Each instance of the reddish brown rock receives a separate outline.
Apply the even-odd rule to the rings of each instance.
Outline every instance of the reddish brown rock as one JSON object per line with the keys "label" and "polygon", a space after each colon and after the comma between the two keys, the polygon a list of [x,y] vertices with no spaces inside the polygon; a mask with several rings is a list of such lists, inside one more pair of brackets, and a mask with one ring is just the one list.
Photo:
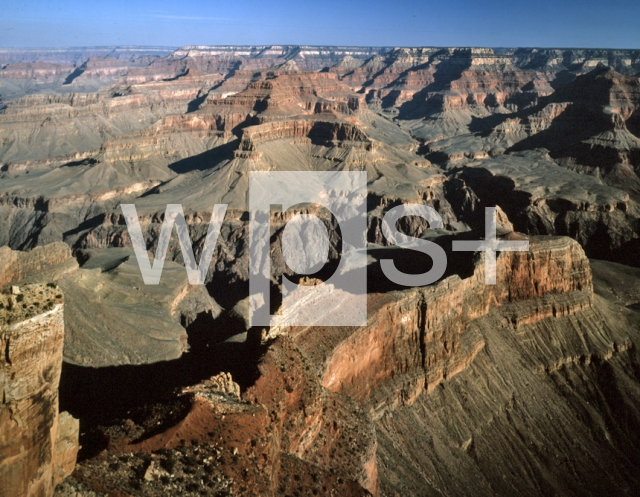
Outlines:
{"label": "reddish brown rock", "polygon": [[56,64],[44,62],[37,62],[33,63],[14,63],[8,64],[0,70],[0,78],[13,79],[17,80],[26,79],[46,80],[56,78],[65,77],[73,71],[73,66],[66,64]]}
{"label": "reddish brown rock", "polygon": [[2,295],[2,308],[0,316],[0,344],[4,352],[0,360],[0,385],[2,400],[0,407],[0,477],[4,496],[51,496],[56,485],[73,470],[78,449],[78,423],[66,413],[58,415],[58,388],[61,370],[64,335],[62,293],[54,286],[32,285],[20,287],[18,295]]}
{"label": "reddish brown rock", "polygon": [[72,258],[71,251],[68,245],[60,242],[41,247],[39,247],[29,252],[13,251],[8,247],[0,247],[0,289],[12,282],[18,282],[35,274],[42,273],[59,268],[61,266],[77,265]]}
{"label": "reddish brown rock", "polygon": [[[348,115],[353,114],[366,107],[363,96],[354,94],[347,86],[339,81],[335,74],[302,71],[292,63],[259,73],[238,72],[218,89],[210,93],[200,107],[201,112],[213,114],[218,122],[218,130],[232,130],[238,126],[276,120],[304,114],[314,114],[331,111]],[[224,87],[239,79],[244,82],[230,88]],[[242,88],[249,76],[252,80],[246,88]],[[242,90],[234,92],[234,88]],[[258,118],[253,119],[259,113]]]}
{"label": "reddish brown rock", "polygon": [[509,318],[515,323],[533,323],[549,316],[566,315],[589,308],[592,296],[591,270],[588,261],[579,245],[567,238],[532,238],[529,253],[508,252],[500,254],[497,264],[497,282],[495,286],[485,284],[483,264],[478,260],[473,276],[461,280],[457,274],[425,289],[411,289],[383,294],[371,294],[368,298],[369,321],[363,328],[313,328],[292,330],[293,337],[307,356],[319,365],[324,386],[333,391],[344,393],[370,408],[377,415],[401,403],[410,405],[424,391],[431,392],[443,381],[463,371],[485,345],[484,339],[470,328],[470,323],[488,313],[490,309],[519,301],[528,302]]}
{"label": "reddish brown rock", "polygon": [[[314,489],[321,495],[337,491],[342,495],[353,496],[369,495],[364,487],[376,492],[377,480],[375,457],[375,438],[370,426],[362,421],[366,418],[352,401],[327,391],[320,386],[317,378],[301,367],[302,358],[294,345],[284,338],[272,347],[260,364],[261,380],[240,399],[237,385],[224,373],[184,390],[172,410],[185,412],[177,423],[150,436],[140,436],[132,421],[125,423],[124,429],[137,435],[143,441],[134,441],[128,436],[111,435],[108,454],[151,454],[157,459],[161,453],[174,459],[189,446],[201,453],[204,461],[210,453],[215,467],[232,492],[243,495],[285,495],[287,489],[308,492]],[[99,459],[81,464],[75,474],[76,478],[94,488],[116,492],[126,489],[126,483],[114,481],[105,471]],[[145,485],[152,486],[156,477],[150,465],[145,474]],[[161,466],[155,474],[169,476],[162,468],[166,468],[166,461],[161,461]],[[282,385],[282,368],[287,374]],[[165,424],[166,420],[160,419],[157,424]]]}

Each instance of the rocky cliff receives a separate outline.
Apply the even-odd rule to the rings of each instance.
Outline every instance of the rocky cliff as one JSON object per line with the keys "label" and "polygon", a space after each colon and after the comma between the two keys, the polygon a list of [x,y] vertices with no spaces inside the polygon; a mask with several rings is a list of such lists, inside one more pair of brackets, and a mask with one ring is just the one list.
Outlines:
{"label": "rocky cliff", "polygon": [[[215,347],[214,353],[244,357],[245,363],[225,362],[242,380],[241,396],[227,373],[183,391],[183,408],[174,403],[138,413],[124,433],[115,425],[104,432],[109,441],[109,461],[120,460],[117,476],[111,475],[105,460],[91,459],[81,463],[75,479],[103,491],[130,491],[130,471],[148,472],[141,487],[150,491],[162,482],[179,489],[184,483],[166,475],[166,460],[179,460],[180,474],[189,473],[184,457],[192,452],[198,461],[218,460],[218,464],[198,486],[205,492],[222,482],[233,492],[278,495],[296,488],[302,492],[317,487],[321,494],[340,487],[346,495],[361,495],[365,490],[377,495],[466,494],[471,486],[480,494],[504,494],[524,489],[533,494],[561,491],[573,493],[589,480],[595,489],[636,487],[634,469],[639,441],[633,430],[638,418],[637,340],[638,314],[594,293],[591,266],[579,245],[569,238],[533,237],[527,253],[501,253],[497,261],[497,286],[484,285],[484,259],[468,254],[455,263],[454,274],[429,287],[370,293],[368,325],[360,328],[273,328],[263,335],[262,351],[250,380],[242,371],[254,345],[229,342]],[[610,288],[600,283],[625,276],[619,265],[598,266],[597,288]],[[601,467],[601,451],[606,452],[608,470]],[[126,461],[119,455],[130,451],[137,455]],[[636,288],[624,301],[640,298]]]}
{"label": "rocky cliff", "polygon": [[[501,310],[492,311],[471,326],[486,339],[486,345],[464,372],[434,390],[433,394],[420,396],[411,407],[402,407],[381,417],[377,423],[381,487],[387,495],[436,494],[466,495],[470,486],[477,495],[506,495],[519,492],[541,495],[556,492],[571,494],[620,494],[639,485],[636,476],[638,438],[627,419],[637,419],[637,332],[637,313],[616,307],[595,294],[591,304],[531,323],[513,324]],[[525,310],[519,305],[509,307],[511,312]],[[619,266],[613,271],[624,275],[624,268]]]}
{"label": "rocky cliff", "polygon": [[[640,485],[634,471],[638,463],[638,331],[637,250],[640,246],[638,77],[640,54],[637,50],[298,47],[294,46],[220,47],[188,46],[172,52],[88,49],[65,54],[0,51],[0,208],[0,244],[10,246],[0,251],[1,286],[56,281],[66,297],[62,403],[83,425],[82,462],[64,488],[85,492],[132,495],[194,492],[281,495],[300,493],[355,495],[495,494],[572,495],[634,492]],[[368,323],[363,327],[251,329],[246,322],[249,269],[248,191],[251,171],[367,171]],[[384,213],[403,202],[429,205],[442,216],[444,230],[431,230],[423,219],[406,216],[397,225],[404,233],[440,243],[449,254],[453,239],[477,239],[484,231],[484,208],[496,206],[501,237],[530,240],[530,252],[499,254],[497,286],[485,286],[482,256],[456,252],[442,280],[424,288],[392,286],[380,273],[380,259],[391,257],[409,273],[430,265],[418,255],[390,247],[380,228]],[[197,261],[202,251],[213,204],[229,205],[203,288],[188,285],[177,237],[171,236],[161,285],[143,287],[120,206],[135,203],[147,250],[155,254],[167,204],[182,204]],[[292,275],[278,247],[291,213],[271,213],[272,292],[278,296],[281,274]],[[74,424],[63,421],[56,437],[63,468],[70,466]],[[333,219],[321,216],[330,233],[329,268],[339,261],[341,240]],[[46,458],[26,464],[47,481],[59,470],[45,468]],[[350,312],[347,297],[339,309],[326,304],[326,312]],[[320,213],[311,205],[296,213]],[[325,273],[304,281],[319,284]]]}
{"label": "rocky cliff", "polygon": [[[346,330],[303,330],[294,332],[295,339],[306,353],[323,361],[323,385],[331,390],[344,393],[364,404],[369,404],[378,418],[387,409],[400,404],[410,405],[421,393],[433,391],[442,380],[451,378],[468,366],[485,344],[482,336],[473,332],[469,324],[492,311],[497,312],[506,305],[505,317],[516,327],[552,316],[559,317],[590,308],[592,296],[591,272],[588,261],[579,246],[567,238],[551,239],[531,239],[529,253],[503,253],[499,259],[497,270],[500,280],[496,286],[485,285],[483,266],[477,266],[472,276],[462,279],[454,275],[429,288],[370,295],[368,310],[373,317],[362,329]],[[335,335],[341,336],[338,343],[324,342]]]}
{"label": "rocky cliff", "polygon": [[58,414],[58,389],[61,371],[64,335],[63,314],[63,295],[55,284],[43,285],[13,286],[10,292],[2,294],[2,307],[0,311],[0,342],[3,352],[0,362],[0,385],[2,397],[0,408],[0,478],[2,482],[2,496],[52,496],[55,486],[71,473],[75,465],[79,432],[78,422],[66,413]]}
{"label": "rocky cliff", "polygon": [[[460,183],[457,168],[502,155],[508,163],[543,146],[550,151],[550,168],[564,168],[572,174],[555,174],[568,185],[590,177],[594,187],[603,182],[630,195],[623,218],[628,227],[637,224],[638,175],[637,81],[638,53],[632,50],[494,50],[486,48],[352,49],[345,47],[277,47],[185,47],[165,58],[132,57],[116,49],[110,56],[85,58],[67,83],[45,95],[38,89],[19,99],[0,89],[5,108],[0,114],[0,151],[4,228],[2,242],[16,248],[26,248],[61,240],[79,248],[88,232],[109,218],[122,200],[156,195],[158,210],[167,188],[175,199],[184,196],[173,187],[202,182],[203,171],[219,171],[220,195],[233,205],[243,194],[226,195],[223,191],[235,185],[229,172],[288,167],[317,169],[355,164],[390,179],[405,165],[429,164],[450,171],[445,190],[432,200],[451,227],[454,223],[449,199],[487,196],[467,182]],[[596,220],[579,239],[590,255],[628,263],[637,243],[635,228],[621,237],[610,233],[604,219]],[[556,201],[545,203],[549,210],[533,233],[571,235],[584,229],[576,220],[551,227],[572,199],[560,191]],[[38,65],[13,73],[10,64],[3,69],[7,81],[36,81],[64,74],[64,68],[47,64],[40,76]],[[380,189],[383,196],[395,196],[404,189],[395,179]],[[433,181],[413,171],[399,174],[414,184]],[[509,216],[522,216],[517,198],[514,206],[501,205]],[[276,149],[268,143],[286,140],[295,146]],[[595,235],[603,249],[595,252],[589,247]],[[502,176],[491,182],[490,188],[499,188]],[[619,205],[612,189],[612,197],[604,203]]]}

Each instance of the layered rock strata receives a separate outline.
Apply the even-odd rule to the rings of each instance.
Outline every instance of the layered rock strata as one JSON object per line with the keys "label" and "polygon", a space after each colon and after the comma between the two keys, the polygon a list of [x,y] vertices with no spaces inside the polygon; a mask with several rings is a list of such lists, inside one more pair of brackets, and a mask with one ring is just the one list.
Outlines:
{"label": "layered rock strata", "polygon": [[[467,495],[470,487],[476,495],[506,495],[517,493],[544,495],[551,493],[580,494],[621,494],[639,487],[636,471],[640,442],[636,431],[638,424],[638,362],[636,357],[638,313],[612,304],[595,294],[588,307],[582,303],[579,312],[561,312],[536,322],[511,323],[500,307],[472,324],[471,328],[485,339],[486,345],[465,371],[435,389],[432,394],[419,396],[413,405],[386,412],[376,423],[379,468],[382,492],[388,495]],[[527,312],[522,302],[511,307],[512,312]],[[623,265],[615,270],[619,277],[626,272]]]}
{"label": "layered rock strata", "polygon": [[[530,241],[530,253],[501,253],[497,265],[498,285],[485,285],[483,264],[479,261],[472,276],[462,279],[455,274],[430,287],[370,295],[368,301],[370,318],[365,327],[352,329],[306,329],[293,331],[296,343],[319,365],[324,386],[333,391],[344,393],[370,407],[377,416],[400,403],[410,405],[423,392],[432,392],[442,380],[452,377],[466,368],[485,345],[485,340],[470,327],[470,323],[484,316],[492,309],[504,308],[505,317],[516,326],[555,316],[568,315],[590,307],[592,296],[591,272],[588,261],[579,245],[567,238],[535,238]],[[514,302],[526,301],[515,310]]]}
{"label": "layered rock strata", "polygon": [[[616,306],[593,294],[591,267],[580,246],[572,239],[557,237],[531,237],[529,253],[502,252],[497,259],[497,285],[484,285],[484,258],[468,256],[456,273],[429,287],[374,293],[369,296],[369,318],[366,328],[271,328],[264,336],[265,353],[258,362],[257,378],[237,396],[237,388],[226,373],[183,392],[191,396],[184,414],[157,433],[143,420],[135,439],[119,439],[118,430],[111,431],[111,452],[153,453],[158,457],[181,450],[181,438],[188,447],[213,447],[223,460],[234,453],[236,464],[218,466],[234,491],[278,495],[290,488],[287,482],[296,472],[315,471],[316,477],[302,488],[314,488],[317,481],[332,489],[330,475],[341,475],[339,482],[359,485],[344,492],[367,491],[377,495],[417,495],[427,491],[463,495],[469,485],[477,485],[480,493],[528,488],[534,494],[544,494],[543,488],[575,489],[579,482],[573,475],[563,483],[536,447],[521,449],[523,454],[508,462],[511,448],[517,448],[517,421],[509,421],[510,411],[527,418],[527,423],[540,423],[539,440],[576,436],[578,446],[597,448],[584,423],[563,422],[558,428],[544,421],[547,407],[536,404],[536,397],[544,394],[557,399],[548,414],[569,419],[589,397],[582,386],[574,388],[567,407],[559,399],[567,393],[553,378],[559,373],[624,357],[630,361],[637,337],[632,331],[633,311],[623,311],[623,321],[596,331],[595,319],[609,319]],[[105,475],[98,460],[83,463],[76,477],[86,483],[105,478],[111,491],[120,487]],[[624,453],[636,450],[616,439],[608,457],[622,463],[622,485],[634,485]],[[544,477],[519,479],[530,463],[538,467]],[[504,459],[512,472],[498,483],[496,470]],[[612,406],[606,398],[591,414],[596,418]],[[579,453],[568,447],[563,455],[567,461],[581,460]],[[238,481],[238,470],[255,459],[253,469],[242,470],[244,486]],[[630,382],[622,389],[633,397],[639,388]],[[458,425],[447,424],[449,401]],[[468,473],[460,476],[453,468],[459,459]],[[578,474],[583,475],[595,462],[584,460]],[[418,430],[423,430],[442,447],[433,447]],[[423,418],[436,422],[438,429],[428,429]],[[495,438],[501,436],[507,445],[503,451]],[[410,477],[402,476],[413,466],[417,472]],[[637,406],[629,396],[630,416]],[[484,421],[473,421],[469,409]],[[437,405],[441,406],[426,415],[424,410]],[[411,442],[411,436],[421,440],[419,446]],[[626,373],[616,370],[622,382]],[[439,477],[430,477],[437,468]]]}
{"label": "layered rock strata", "polygon": [[0,385],[2,400],[0,407],[0,476],[3,496],[52,496],[56,485],[72,472],[78,449],[79,426],[77,421],[65,413],[58,414],[58,388],[61,372],[64,337],[63,298],[61,291],[55,284],[45,285],[14,286],[11,293],[1,295],[2,305],[0,312],[0,342],[3,352],[0,362]]}

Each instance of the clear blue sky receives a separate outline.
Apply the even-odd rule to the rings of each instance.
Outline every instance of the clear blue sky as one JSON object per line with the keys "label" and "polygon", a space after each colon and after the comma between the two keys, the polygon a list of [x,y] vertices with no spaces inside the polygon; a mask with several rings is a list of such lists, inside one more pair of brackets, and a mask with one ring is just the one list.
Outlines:
{"label": "clear blue sky", "polygon": [[177,1],[71,0],[60,2],[37,0],[0,0],[0,46],[70,46],[149,45],[177,46],[189,44],[289,44],[387,46],[475,46],[508,47],[518,46],[565,47],[640,48],[640,0],[544,0],[540,1],[504,0],[393,0],[347,1],[321,0],[309,1],[270,0],[248,1],[185,0]]}

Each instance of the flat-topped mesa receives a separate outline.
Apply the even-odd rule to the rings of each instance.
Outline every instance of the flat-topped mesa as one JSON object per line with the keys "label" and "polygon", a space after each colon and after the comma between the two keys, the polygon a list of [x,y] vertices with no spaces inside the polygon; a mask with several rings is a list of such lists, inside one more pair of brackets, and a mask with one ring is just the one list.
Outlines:
{"label": "flat-topped mesa", "polygon": [[[338,80],[336,74],[294,70],[295,64],[288,62],[286,64],[257,75],[239,74],[228,80],[229,88],[224,88],[225,83],[218,89],[209,93],[206,99],[199,108],[201,112],[210,113],[218,117],[222,129],[229,130],[253,118],[254,122],[270,121],[303,114],[311,114],[331,111],[347,115],[355,114],[366,108],[364,96],[353,93],[346,85]],[[238,88],[230,84],[236,79],[241,80]],[[248,83],[245,88],[240,88]]]}
{"label": "flat-topped mesa", "polygon": [[36,495],[51,496],[56,485],[72,472],[78,449],[78,422],[66,413],[58,414],[58,388],[61,371],[64,335],[63,312],[63,295],[55,284],[12,287],[11,292],[0,295],[0,346],[4,352],[0,358],[0,388],[2,400],[0,407],[0,478],[3,495],[20,497]]}
{"label": "flat-topped mesa", "polygon": [[332,144],[362,147],[368,150],[372,149],[373,143],[357,125],[345,122],[308,119],[290,119],[281,121],[275,121],[248,127],[243,129],[238,152],[255,152],[259,144],[269,141],[290,138],[306,138]]}
{"label": "flat-topped mesa", "polygon": [[117,77],[125,75],[131,66],[131,62],[107,56],[109,57],[91,57],[78,68],[82,72],[77,77],[84,79],[87,78],[96,78],[108,76],[115,76]]}
{"label": "flat-topped mesa", "polygon": [[323,328],[315,327],[291,329],[292,336],[301,349],[317,365],[324,386],[332,391],[343,393],[353,398],[377,416],[399,404],[411,404],[424,391],[430,392],[441,382],[463,371],[485,345],[484,338],[474,329],[473,322],[491,312],[498,313],[507,324],[516,327],[551,317],[568,315],[591,307],[593,293],[589,261],[576,241],[562,237],[532,237],[529,252],[501,252],[497,259],[497,285],[485,285],[484,258],[476,258],[473,274],[464,280],[455,274],[431,286],[368,295],[368,324],[360,328]]}
{"label": "flat-topped mesa", "polygon": [[35,274],[44,274],[51,270],[65,266],[70,266],[77,267],[77,262],[72,258],[71,250],[68,245],[62,242],[57,242],[44,246],[38,247],[28,252],[14,251],[7,247],[0,247],[0,290],[13,282],[17,282]]}
{"label": "flat-topped mesa", "polygon": [[312,46],[281,45],[265,46],[188,46],[182,47],[175,51],[172,57],[179,59],[189,60],[193,63],[199,65],[228,62],[230,71],[239,67],[244,70],[261,70],[292,60],[300,67],[307,70],[319,70],[323,68],[332,66],[342,58],[348,56],[361,59],[365,59],[374,54],[385,52],[389,48],[374,47]]}
{"label": "flat-topped mesa", "polygon": [[64,78],[73,71],[74,66],[67,64],[56,64],[45,62],[36,62],[34,63],[10,63],[0,70],[0,79],[11,79],[15,80],[26,79],[47,80],[51,79]]}

